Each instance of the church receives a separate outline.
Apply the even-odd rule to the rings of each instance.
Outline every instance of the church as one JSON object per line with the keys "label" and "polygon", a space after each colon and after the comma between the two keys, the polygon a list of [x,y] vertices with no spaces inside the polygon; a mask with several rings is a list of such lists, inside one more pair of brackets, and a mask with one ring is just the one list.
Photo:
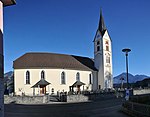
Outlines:
{"label": "church", "polygon": [[96,91],[102,89],[112,89],[113,87],[112,61],[112,41],[109,34],[105,24],[102,12],[100,12],[100,16],[98,28],[97,30],[93,41],[94,45],[94,49],[93,54],[94,54],[94,58],[90,58],[81,56],[61,54],[55,53],[46,53],[36,52],[26,53],[20,57],[16,59],[13,63],[14,73],[14,91],[16,95],[23,95],[21,94],[30,95],[41,95],[54,93],[55,94],[59,92],[71,92],[92,91]]}

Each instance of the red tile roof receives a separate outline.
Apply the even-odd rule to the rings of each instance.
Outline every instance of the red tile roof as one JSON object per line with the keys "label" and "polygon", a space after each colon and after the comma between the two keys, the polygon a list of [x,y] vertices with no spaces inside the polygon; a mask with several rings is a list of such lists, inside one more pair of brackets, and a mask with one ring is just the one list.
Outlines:
{"label": "red tile roof", "polygon": [[96,71],[98,70],[94,67],[94,63],[92,59],[87,57],[76,56],[72,55],[59,54],[51,53],[27,53],[25,54],[14,61],[13,66],[14,69],[28,69],[45,68],[62,69],[70,69],[77,70],[92,71]]}

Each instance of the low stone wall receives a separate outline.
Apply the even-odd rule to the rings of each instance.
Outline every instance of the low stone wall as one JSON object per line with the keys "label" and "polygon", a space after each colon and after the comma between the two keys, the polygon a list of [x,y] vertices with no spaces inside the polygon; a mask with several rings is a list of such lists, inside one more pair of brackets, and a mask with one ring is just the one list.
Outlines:
{"label": "low stone wall", "polygon": [[40,104],[47,103],[49,99],[48,100],[48,96],[9,96],[5,95],[4,98],[4,103],[7,104],[13,103],[22,104]]}
{"label": "low stone wall", "polygon": [[89,101],[89,98],[88,97],[81,94],[79,95],[71,95],[67,96],[67,102],[85,102]]}
{"label": "low stone wall", "polygon": [[86,94],[70,95],[64,95],[66,94],[58,96],[54,95],[36,96],[11,96],[5,95],[4,98],[4,103],[7,104],[13,103],[22,104],[47,104],[45,103],[49,104],[55,102],[82,102],[94,101],[101,100],[107,100],[115,97],[115,95],[111,93],[107,94],[108,93],[104,94],[106,93],[100,94],[102,93],[99,93],[95,94]]}
{"label": "low stone wall", "polygon": [[[45,104],[50,102],[50,100],[48,100],[52,97],[44,96],[9,96],[5,95],[4,98],[4,103],[7,104],[13,103],[20,104]],[[66,96],[68,95],[63,95],[60,97],[60,101],[63,102],[86,102],[90,99],[86,96],[82,95],[72,95]]]}
{"label": "low stone wall", "polygon": [[146,94],[150,94],[150,89],[139,89],[137,90],[133,90],[133,94],[136,95]]}
{"label": "low stone wall", "polygon": [[86,94],[72,95],[68,95],[67,98],[67,102],[81,102],[94,101],[103,100],[107,100],[117,97],[112,93],[105,93],[107,94],[103,93],[103,94],[98,93],[96,94]]}

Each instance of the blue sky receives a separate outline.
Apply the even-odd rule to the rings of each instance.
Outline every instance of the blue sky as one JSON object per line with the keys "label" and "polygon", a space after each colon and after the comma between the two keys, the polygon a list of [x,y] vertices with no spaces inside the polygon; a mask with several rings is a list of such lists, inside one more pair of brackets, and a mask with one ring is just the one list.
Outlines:
{"label": "blue sky", "polygon": [[150,75],[150,54],[149,50],[150,40],[150,1],[148,0],[83,0],[46,0],[42,1],[32,0],[17,0],[17,5],[4,8],[4,48],[5,68],[5,72],[12,70],[13,62],[16,59],[27,52],[47,52],[67,54],[83,56],[89,57],[93,58],[93,41],[98,25],[100,12],[100,8],[102,8],[105,23],[112,39],[113,59],[113,75],[115,76],[125,71],[125,56],[121,50],[127,47],[132,50],[129,54],[129,72],[133,74],[141,74]]}

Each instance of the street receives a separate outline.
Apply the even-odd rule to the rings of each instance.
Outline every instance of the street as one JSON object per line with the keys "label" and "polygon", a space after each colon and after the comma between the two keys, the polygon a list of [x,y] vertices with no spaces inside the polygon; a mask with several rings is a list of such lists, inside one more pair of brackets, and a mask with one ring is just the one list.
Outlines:
{"label": "street", "polygon": [[113,98],[113,99],[102,101],[102,100],[94,102],[75,103],[60,103],[36,105],[27,105],[9,104],[5,105],[5,117],[61,117],[59,116],[64,117],[130,117],[124,114],[125,113],[120,112],[121,105],[122,103],[122,99]]}

